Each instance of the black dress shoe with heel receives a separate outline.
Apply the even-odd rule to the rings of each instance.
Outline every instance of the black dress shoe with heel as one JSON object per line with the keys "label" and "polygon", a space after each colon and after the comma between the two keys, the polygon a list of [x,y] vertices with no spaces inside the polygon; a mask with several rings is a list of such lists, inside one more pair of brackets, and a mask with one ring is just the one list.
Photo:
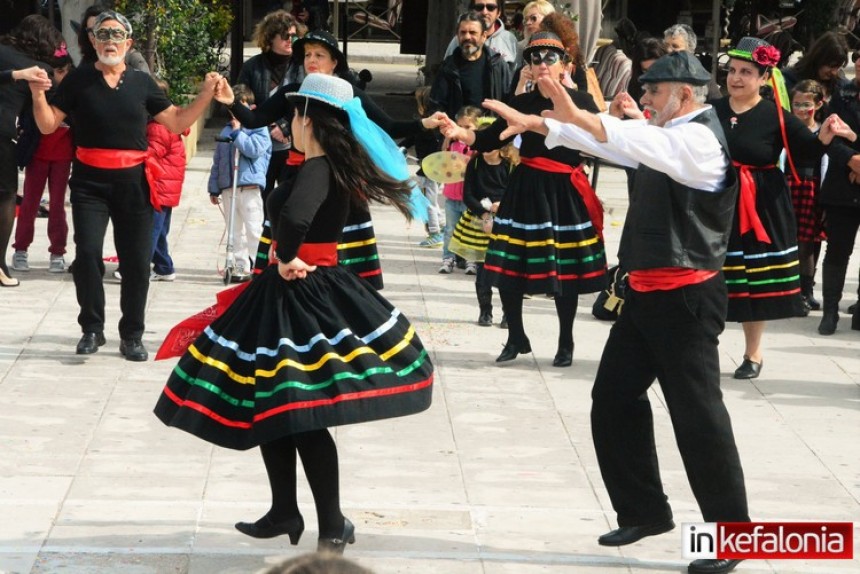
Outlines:
{"label": "black dress shoe with heel", "polygon": [[343,532],[340,537],[332,538],[326,538],[320,537],[318,540],[317,552],[327,552],[342,555],[347,544],[351,544],[355,543],[354,526],[349,519],[344,518],[344,523]]}
{"label": "black dress shoe with heel", "polygon": [[556,354],[552,363],[552,367],[568,367],[572,365],[573,348],[559,348]]}
{"label": "black dress shoe with heel", "polygon": [[599,537],[598,544],[605,546],[622,546],[634,543],[645,537],[657,535],[673,530],[675,525],[672,519],[665,521],[646,525],[621,527]]}
{"label": "black dress shoe with heel", "polygon": [[496,360],[497,363],[510,361],[516,358],[520,353],[530,353],[531,351],[530,343],[527,339],[524,343],[520,344],[510,342],[505,344],[503,350]]}
{"label": "black dress shoe with heel", "polygon": [[304,523],[302,515],[279,522],[273,522],[267,514],[260,519],[253,523],[239,522],[235,524],[235,528],[242,533],[255,538],[268,539],[287,534],[292,545],[297,545],[301,537],[304,530]]}
{"label": "black dress shoe with heel", "polygon": [[698,559],[689,564],[687,572],[690,574],[723,574],[733,571],[742,560],[738,559]]}
{"label": "black dress shoe with heel", "polygon": [[749,359],[749,357],[745,355],[742,363],[734,373],[733,377],[736,379],[753,379],[759,377],[763,364],[763,360],[759,362],[755,362]]}
{"label": "black dress shoe with heel", "polygon": [[85,332],[77,344],[76,349],[76,354],[81,355],[97,353],[99,347],[103,346],[106,342],[103,332]]}

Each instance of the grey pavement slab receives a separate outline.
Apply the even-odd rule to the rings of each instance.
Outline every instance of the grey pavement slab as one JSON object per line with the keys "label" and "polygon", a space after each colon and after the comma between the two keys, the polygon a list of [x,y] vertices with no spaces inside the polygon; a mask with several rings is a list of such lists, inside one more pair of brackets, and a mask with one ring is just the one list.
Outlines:
{"label": "grey pavement slab", "polygon": [[[493,362],[507,335],[501,328],[478,328],[473,277],[437,274],[441,250],[417,248],[424,231],[387,208],[374,208],[374,219],[385,270],[385,295],[410,317],[437,365],[433,407],[417,416],[334,429],[341,459],[341,487],[344,511],[357,526],[357,542],[347,554],[378,573],[671,573],[684,571],[679,530],[620,549],[599,547],[595,538],[616,524],[597,466],[589,429],[590,389],[610,325],[590,317],[591,295],[581,297],[575,328],[576,350],[573,368],[552,369],[556,335],[553,301],[537,296],[525,302],[525,320],[534,351],[501,368]],[[107,345],[89,357],[75,356],[77,306],[71,276],[49,274],[45,220],[39,219],[30,258],[33,271],[19,274],[21,287],[0,290],[4,329],[0,339],[0,573],[251,573],[316,547],[316,522],[309,488],[299,479],[299,498],[308,529],[297,548],[282,540],[253,540],[234,531],[233,523],[263,515],[270,502],[264,469],[257,451],[238,452],[217,448],[156,421],[151,411],[174,362],[127,363],[119,356],[117,332],[119,284],[107,273]],[[744,464],[752,516],[758,520],[860,520],[860,332],[850,331],[844,319],[834,337],[816,334],[820,312],[809,317],[771,323],[765,336],[766,362],[762,377],[752,382],[735,381],[729,376],[740,361],[744,339],[739,325],[729,324],[721,340],[723,387]],[[171,244],[177,267],[177,281],[151,284],[145,341],[152,353],[175,322],[211,304],[222,285],[218,270],[224,260],[223,218],[205,194],[214,131],[208,129],[189,168],[181,205],[174,211]],[[656,386],[650,391],[663,478],[678,523],[701,521],[687,482],[661,393]],[[627,205],[624,173],[604,168],[597,192],[606,205],[609,254],[615,251]],[[737,571],[752,573],[860,572],[860,556],[851,561],[745,562]],[[852,301],[858,279],[853,271],[845,288],[846,301]],[[104,254],[113,255],[109,232]]]}

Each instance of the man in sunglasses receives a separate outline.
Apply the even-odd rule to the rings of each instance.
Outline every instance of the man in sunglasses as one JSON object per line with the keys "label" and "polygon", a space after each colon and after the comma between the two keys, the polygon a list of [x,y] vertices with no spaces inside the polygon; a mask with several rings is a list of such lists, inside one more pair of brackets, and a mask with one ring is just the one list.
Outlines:
{"label": "man in sunglasses", "polygon": [[[499,53],[513,72],[515,66],[517,51],[517,41],[515,35],[506,29],[500,16],[503,12],[504,6],[503,0],[490,1],[486,2],[471,2],[468,11],[478,13],[487,25],[488,33],[485,43],[485,49]],[[461,45],[456,35],[450,42],[445,54],[446,58],[454,53],[455,49]]]}
{"label": "man in sunglasses", "polygon": [[443,111],[450,117],[455,117],[461,108],[468,105],[480,107],[484,99],[506,99],[511,81],[511,73],[509,67],[500,54],[488,51],[486,45],[489,29],[485,19],[476,12],[468,12],[459,18],[457,32],[458,44],[453,53],[444,59],[430,91],[431,111]]}
{"label": "man in sunglasses", "polygon": [[119,322],[120,352],[129,361],[146,361],[149,355],[142,342],[145,308],[150,278],[153,205],[159,205],[150,199],[160,167],[147,156],[146,126],[150,116],[178,135],[191,126],[209,105],[221,76],[213,71],[206,75],[200,95],[186,108],[175,107],[148,74],[127,67],[125,57],[132,44],[132,26],[124,16],[113,11],[105,11],[96,18],[93,33],[98,60],[91,66],[82,66],[72,71],[61,84],[49,105],[44,90],[31,84],[34,116],[41,133],[52,134],[67,117],[72,119],[76,157],[69,183],[76,249],[73,274],[80,311],[78,318],[83,334],[77,345],[76,354],[91,354],[104,344],[105,302],[102,254],[108,219],[113,223],[115,245],[122,267],[120,304],[122,316]]}
{"label": "man in sunglasses", "polygon": [[[659,58],[638,80],[645,85],[641,103],[652,113],[648,122],[594,115],[576,107],[561,86],[544,77],[537,80],[553,100],[553,111],[544,117],[523,115],[496,101],[484,104],[508,121],[509,129],[502,137],[528,130],[545,135],[548,148],[560,145],[580,150],[635,170],[631,198],[618,255],[628,273],[629,286],[623,310],[606,343],[592,391],[592,435],[601,473],[620,527],[597,538],[600,546],[624,546],[674,529],[673,515],[660,478],[648,390],[656,379],[660,383],[693,493],[707,522],[749,522],[743,471],[720,387],[718,337],[723,330],[728,298],[721,272],[738,195],[738,180],[730,161],[724,133],[712,107],[704,103],[709,74],[692,54],[682,50]],[[687,572],[717,574],[732,571],[740,560],[699,560],[691,562]],[[628,95],[620,94],[609,111],[641,118],[638,107]]]}

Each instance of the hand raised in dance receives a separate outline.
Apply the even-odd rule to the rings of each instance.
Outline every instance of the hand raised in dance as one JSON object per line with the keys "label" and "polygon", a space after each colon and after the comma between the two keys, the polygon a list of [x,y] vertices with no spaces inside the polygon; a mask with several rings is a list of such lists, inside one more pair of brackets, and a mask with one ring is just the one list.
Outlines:
{"label": "hand raised in dance", "polygon": [[12,76],[14,80],[24,80],[29,83],[32,91],[34,85],[40,91],[45,91],[51,88],[52,82],[47,72],[43,69],[37,66],[33,66],[31,67],[13,71]]}
{"label": "hand raised in dance", "polygon": [[227,79],[222,77],[215,86],[214,95],[214,99],[220,103],[229,106],[233,104],[235,98],[231,87]]}
{"label": "hand raised in dance", "polygon": [[507,127],[500,135],[500,139],[503,140],[515,135],[521,134],[527,131],[534,131],[546,135],[547,131],[542,118],[536,115],[524,114],[505,104],[496,100],[484,100],[483,107],[495,113],[507,122]]}
{"label": "hand raised in dance", "polygon": [[832,114],[823,121],[819,133],[819,139],[824,145],[829,145],[834,137],[841,137],[853,142],[858,138],[856,134],[837,114]]}
{"label": "hand raised in dance", "polygon": [[618,118],[645,119],[644,113],[640,109],[634,99],[626,92],[619,92],[613,99],[609,107],[609,114]]}
{"label": "hand raised in dance", "polygon": [[423,127],[428,130],[437,128],[441,128],[445,124],[450,121],[446,113],[439,111],[426,118],[423,118],[421,121]]}

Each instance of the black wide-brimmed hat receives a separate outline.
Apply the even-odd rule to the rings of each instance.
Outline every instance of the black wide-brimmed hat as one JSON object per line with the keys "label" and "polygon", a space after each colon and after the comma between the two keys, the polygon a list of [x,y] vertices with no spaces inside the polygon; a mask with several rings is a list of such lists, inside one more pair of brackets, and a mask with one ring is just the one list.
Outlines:
{"label": "black wide-brimmed hat", "polygon": [[304,48],[306,43],[316,43],[324,46],[330,53],[337,63],[335,71],[338,73],[344,73],[348,68],[346,57],[339,48],[336,38],[329,33],[323,30],[315,30],[308,33],[293,43],[293,53],[295,58],[300,62],[304,60]]}
{"label": "black wide-brimmed hat", "polygon": [[695,56],[685,51],[677,51],[663,56],[656,60],[646,72],[639,76],[639,82],[651,84],[665,82],[673,82],[684,83],[696,86],[706,85],[711,81],[711,76]]}

